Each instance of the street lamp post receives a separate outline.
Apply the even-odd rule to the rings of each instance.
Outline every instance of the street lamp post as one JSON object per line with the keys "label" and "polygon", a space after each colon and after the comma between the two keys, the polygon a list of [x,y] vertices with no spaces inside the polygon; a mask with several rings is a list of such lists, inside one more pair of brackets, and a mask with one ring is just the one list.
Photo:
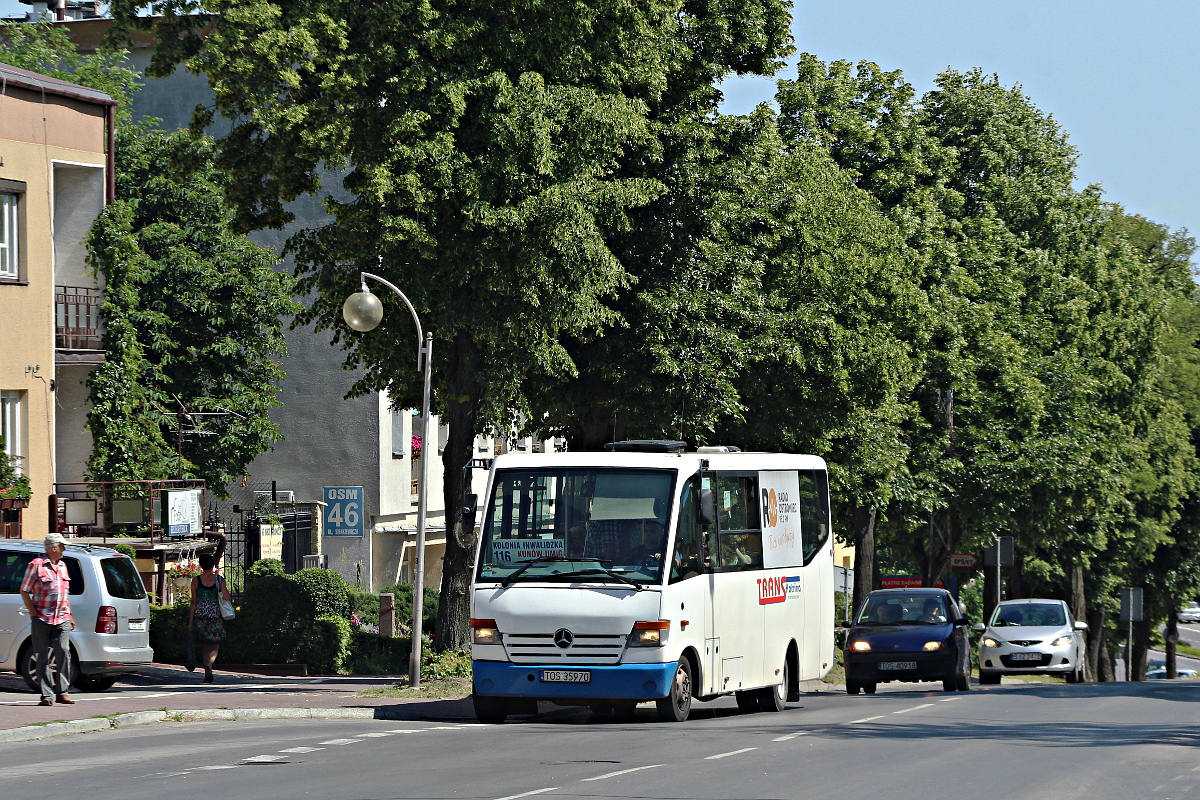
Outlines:
{"label": "street lamp post", "polygon": [[366,278],[373,279],[393,290],[410,311],[417,330],[418,346],[418,365],[423,371],[422,426],[422,452],[418,492],[417,537],[414,562],[412,643],[410,657],[410,686],[415,688],[420,686],[421,646],[423,607],[423,578],[426,532],[428,472],[430,457],[430,413],[432,334],[423,331],[418,315],[408,298],[391,282],[375,274],[360,272],[360,291],[348,296],[343,305],[343,317],[348,326],[361,333],[373,330],[382,321],[383,313],[382,303],[367,287]]}

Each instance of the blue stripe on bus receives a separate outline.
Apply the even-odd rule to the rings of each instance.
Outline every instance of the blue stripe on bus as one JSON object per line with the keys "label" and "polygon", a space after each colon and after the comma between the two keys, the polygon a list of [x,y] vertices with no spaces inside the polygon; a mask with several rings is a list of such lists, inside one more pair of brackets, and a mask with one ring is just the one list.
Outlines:
{"label": "blue stripe on bus", "polygon": [[[676,662],[657,664],[625,664],[609,666],[535,665],[519,665],[502,662],[473,661],[472,667],[475,689],[479,695],[548,699],[567,699],[652,700],[667,696],[676,668]],[[548,683],[541,680],[543,670],[587,671],[591,674],[589,683]]]}

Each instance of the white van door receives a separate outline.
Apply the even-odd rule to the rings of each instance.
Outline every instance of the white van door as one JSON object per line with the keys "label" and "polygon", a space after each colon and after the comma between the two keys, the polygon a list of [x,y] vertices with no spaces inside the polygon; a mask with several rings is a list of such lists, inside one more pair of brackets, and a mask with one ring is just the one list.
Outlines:
{"label": "white van door", "polygon": [[19,591],[27,566],[36,554],[30,551],[23,551],[0,549],[0,668],[7,670],[15,670],[18,644],[25,638],[30,627],[30,619]]}

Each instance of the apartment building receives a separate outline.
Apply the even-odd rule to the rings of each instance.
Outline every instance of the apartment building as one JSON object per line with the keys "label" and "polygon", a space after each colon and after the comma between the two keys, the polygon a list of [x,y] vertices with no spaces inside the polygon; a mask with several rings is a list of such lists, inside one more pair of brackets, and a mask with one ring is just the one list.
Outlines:
{"label": "apartment building", "polygon": [[30,479],[32,494],[28,507],[0,509],[4,537],[41,538],[49,528],[49,499],[56,481],[81,481],[92,441],[85,425],[88,406],[86,378],[103,359],[99,306],[102,288],[86,266],[86,236],[93,222],[114,194],[112,154],[114,100],[102,92],[0,63],[0,434],[5,442],[5,457]]}

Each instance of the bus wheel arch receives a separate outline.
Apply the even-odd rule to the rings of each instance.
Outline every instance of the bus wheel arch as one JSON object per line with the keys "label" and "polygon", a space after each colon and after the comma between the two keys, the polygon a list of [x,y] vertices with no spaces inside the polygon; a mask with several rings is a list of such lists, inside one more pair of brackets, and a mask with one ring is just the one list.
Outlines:
{"label": "bus wheel arch", "polygon": [[798,702],[800,699],[800,675],[798,645],[794,639],[789,642],[785,660],[788,668],[788,682],[786,699],[790,702]]}

